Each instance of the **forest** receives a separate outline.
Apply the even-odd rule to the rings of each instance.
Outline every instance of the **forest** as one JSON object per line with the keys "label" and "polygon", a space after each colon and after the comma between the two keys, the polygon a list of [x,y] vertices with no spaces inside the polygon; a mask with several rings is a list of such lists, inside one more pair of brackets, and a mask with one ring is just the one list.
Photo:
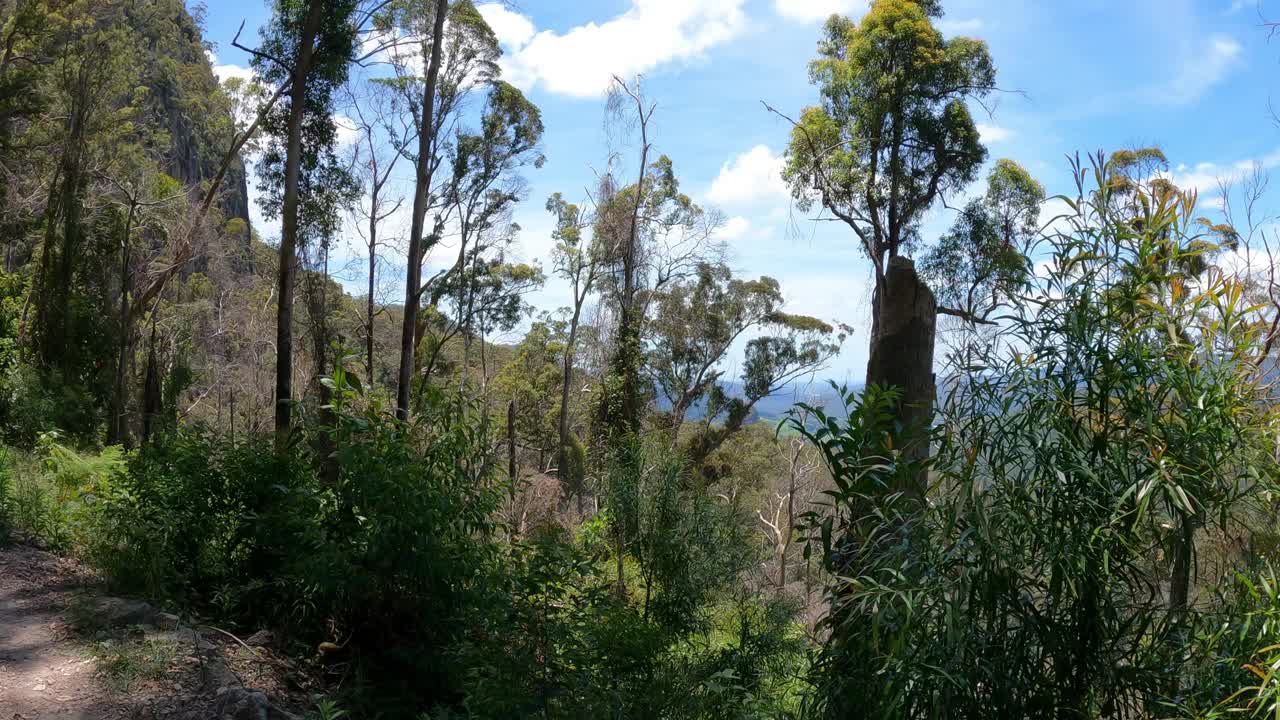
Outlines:
{"label": "forest", "polygon": [[[505,72],[493,7],[466,0],[272,0],[266,25],[215,40],[252,58],[251,73],[219,80],[206,23],[219,8],[175,0],[0,0],[0,687],[6,682],[5,548],[36,548],[89,573],[100,591],[143,600],[230,639],[284,677],[256,713],[180,717],[761,719],[765,718],[996,719],[1280,718],[1280,367],[1280,281],[1265,167],[1243,169],[1213,197],[1178,182],[1175,159],[1154,143],[1081,152],[1063,160],[1074,186],[1052,197],[1033,169],[993,153],[978,120],[1005,88],[987,41],[946,31],[942,0],[879,0],[812,25],[808,107],[759,104],[786,146],[778,174],[794,216],[819,220],[862,258],[839,272],[868,278],[870,329],[793,311],[786,282],[737,269],[727,215],[682,184],[682,157],[664,152],[681,126],[643,75],[615,75],[591,112],[610,140],[562,191],[534,198],[529,182],[548,162],[550,118]],[[515,213],[545,207],[550,255],[527,257]],[[139,639],[97,641],[98,675],[138,666]],[[828,383],[829,370],[855,343],[868,359],[858,382]],[[564,307],[537,307],[535,293],[553,281],[568,290]],[[245,643],[268,632],[270,653]]]}

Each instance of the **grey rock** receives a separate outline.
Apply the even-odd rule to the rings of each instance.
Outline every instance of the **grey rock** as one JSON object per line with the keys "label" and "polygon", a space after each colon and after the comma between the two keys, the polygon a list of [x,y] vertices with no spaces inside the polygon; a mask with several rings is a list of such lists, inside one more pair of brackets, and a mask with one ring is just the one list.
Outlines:
{"label": "grey rock", "polygon": [[161,612],[155,615],[154,622],[156,627],[163,630],[171,630],[177,628],[180,623],[180,617],[174,614]]}
{"label": "grey rock", "polygon": [[220,658],[211,658],[202,663],[201,668],[202,686],[206,692],[216,689],[220,693],[224,692],[227,688],[239,686],[240,680]]}
{"label": "grey rock", "polygon": [[246,644],[252,647],[272,647],[275,643],[275,636],[270,630],[261,630],[254,633],[245,640]]}
{"label": "grey rock", "polygon": [[93,604],[93,609],[98,619],[105,625],[112,626],[145,625],[153,624],[158,613],[150,604],[143,601],[109,597],[104,597],[96,600]]}
{"label": "grey rock", "polygon": [[259,691],[238,687],[227,687],[219,690],[215,697],[214,709],[217,717],[232,720],[297,720],[295,716],[272,704],[265,694]]}

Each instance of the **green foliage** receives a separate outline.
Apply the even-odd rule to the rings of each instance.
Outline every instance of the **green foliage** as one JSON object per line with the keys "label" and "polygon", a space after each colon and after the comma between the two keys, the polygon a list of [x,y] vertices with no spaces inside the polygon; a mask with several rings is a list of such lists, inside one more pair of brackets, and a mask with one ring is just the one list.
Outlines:
{"label": "green foliage", "polygon": [[859,22],[834,14],[826,23],[816,59],[810,63],[810,79],[820,88],[821,105],[803,110],[788,147],[784,176],[803,209],[819,203],[855,230],[869,256],[882,272],[888,257],[906,251],[919,240],[919,223],[940,194],[948,194],[968,184],[987,156],[965,101],[984,98],[994,88],[995,70],[984,42],[964,37],[945,39],[929,19],[940,14],[936,3],[923,4],[912,0],[876,0]]}
{"label": "green foliage", "polygon": [[1003,159],[997,161],[989,176],[985,195],[966,204],[953,226],[920,261],[920,272],[929,281],[939,302],[985,319],[1004,301],[1024,289],[1028,279],[1029,262],[1024,254],[1039,234],[1039,216],[1045,193],[1044,188],[1013,160]]}
{"label": "green foliage", "polygon": [[14,484],[11,466],[10,451],[0,448],[0,548],[9,542],[14,523]]}
{"label": "green foliage", "polygon": [[1013,305],[1008,325],[971,343],[953,359],[951,391],[943,406],[927,504],[894,493],[903,476],[903,431],[892,423],[892,396],[872,387],[853,405],[847,425],[816,412],[817,428],[791,423],[822,449],[837,486],[829,511],[811,515],[808,532],[830,575],[828,635],[814,672],[813,714],[840,718],[858,706],[865,717],[1131,717],[1163,712],[1189,687],[1211,687],[1198,673],[1222,661],[1188,663],[1188,639],[1219,622],[1231,605],[1192,609],[1184,599],[1200,588],[1190,571],[1197,538],[1259,512],[1262,490],[1270,487],[1272,420],[1252,379],[1254,334],[1238,282],[1219,273],[1204,278],[1196,295],[1185,291],[1175,258],[1201,240],[1187,199],[1158,191],[1143,203],[1142,223],[1121,222],[1109,197],[1105,161],[1097,159],[1092,173],[1098,192],[1084,193],[1086,170],[1065,231],[1042,241],[1054,262]]}
{"label": "green foliage", "polygon": [[288,628],[298,642],[334,642],[362,656],[356,687],[376,680],[385,707],[414,706],[450,698],[451,675],[443,654],[456,641],[468,609],[479,607],[495,551],[489,534],[500,491],[482,479],[478,453],[483,440],[470,413],[456,404],[429,408],[413,427],[398,424],[376,411],[345,411],[352,392],[341,372],[330,383],[336,393],[337,425],[311,431],[330,433],[336,441],[339,476],[334,485],[297,449],[282,454],[271,451],[270,438],[255,436],[235,444],[189,428],[162,436],[131,460],[128,471],[100,498],[96,528],[106,547],[91,556],[122,587],[156,597],[166,597],[232,622],[257,627],[264,623]]}
{"label": "green foliage", "polygon": [[[640,504],[632,509],[627,578],[636,585],[635,598],[618,598],[608,547],[612,547],[611,516],[597,515],[572,538],[562,529],[550,528],[509,549],[502,602],[460,649],[460,665],[467,667],[466,706],[472,717],[704,717],[709,720],[773,716],[787,703],[786,680],[799,664],[804,642],[794,624],[795,608],[782,599],[729,591],[745,564],[743,538],[729,537],[742,525],[711,501],[679,490],[678,462],[649,454],[660,466],[644,473],[645,490],[634,496]],[[681,503],[695,503],[701,507],[685,516]]]}

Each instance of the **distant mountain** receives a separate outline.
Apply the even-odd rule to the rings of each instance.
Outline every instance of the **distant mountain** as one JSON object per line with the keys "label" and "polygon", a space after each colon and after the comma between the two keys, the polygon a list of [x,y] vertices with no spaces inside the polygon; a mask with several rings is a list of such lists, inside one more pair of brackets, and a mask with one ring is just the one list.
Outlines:
{"label": "distant mountain", "polygon": [[[782,419],[796,403],[803,402],[813,406],[822,406],[826,412],[834,414],[843,414],[843,408],[840,396],[826,380],[820,380],[812,382],[797,383],[787,387],[757,402],[747,424],[763,420],[773,422]],[[730,397],[745,398],[744,385],[735,381],[722,381],[721,385]],[[688,410],[686,420],[692,421],[704,419],[706,411],[706,403],[704,399]],[[670,410],[670,403],[660,397],[658,401],[659,410]],[[855,385],[850,389],[860,389],[862,385]]]}

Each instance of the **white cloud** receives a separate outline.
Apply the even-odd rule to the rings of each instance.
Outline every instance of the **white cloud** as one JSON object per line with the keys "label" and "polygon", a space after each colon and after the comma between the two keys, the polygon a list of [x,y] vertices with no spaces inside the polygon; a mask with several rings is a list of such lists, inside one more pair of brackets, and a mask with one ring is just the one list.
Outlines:
{"label": "white cloud", "polygon": [[1238,12],[1244,8],[1246,4],[1246,0],[1232,0],[1228,9],[1228,14],[1234,14]]}
{"label": "white cloud", "polygon": [[976,127],[980,134],[982,140],[988,143],[998,143],[1006,140],[1013,134],[1009,129],[998,126],[979,123]]}
{"label": "white cloud", "polygon": [[349,117],[339,114],[332,115],[336,130],[336,140],[338,148],[344,148],[353,145],[356,141],[358,132],[356,122]]}
{"label": "white cloud", "polygon": [[719,228],[716,234],[718,239],[728,241],[736,240],[744,236],[751,228],[751,223],[745,218],[741,216],[735,216],[728,219],[723,226]]}
{"label": "white cloud", "polygon": [[501,44],[505,46],[518,47],[525,45],[532,39],[535,33],[535,26],[529,18],[512,11],[499,4],[483,4],[477,8],[493,31]]}
{"label": "white cloud", "polygon": [[821,21],[833,14],[860,15],[866,10],[868,4],[867,0],[774,0],[775,10],[782,16],[791,20],[807,23]]}
{"label": "white cloud", "polygon": [[538,85],[553,93],[582,98],[596,97],[606,92],[613,75],[627,77],[651,71],[666,64],[698,59],[708,50],[733,38],[746,27],[746,17],[742,9],[746,0],[632,0],[631,7],[622,14],[598,24],[594,21],[561,33],[550,30],[536,31],[532,21],[497,4],[484,4],[478,8],[506,46],[502,65],[507,80],[526,90]]}
{"label": "white cloud", "polygon": [[1195,52],[1183,59],[1176,77],[1165,86],[1152,91],[1152,99],[1165,104],[1184,105],[1196,100],[1212,87],[1222,81],[1241,63],[1243,48],[1239,42],[1225,35],[1211,35],[1205,45],[1197,48]]}
{"label": "white cloud", "polygon": [[788,190],[781,176],[784,160],[764,145],[757,145],[750,150],[725,163],[707,192],[707,199],[714,204],[731,207],[739,207],[763,201],[771,201],[786,197]]}
{"label": "white cloud", "polygon": [[947,35],[955,36],[958,35],[967,35],[975,33],[984,28],[984,23],[980,18],[958,19],[943,18],[934,22],[938,30]]}
{"label": "white cloud", "polygon": [[1071,228],[1070,220],[1077,214],[1063,198],[1053,197],[1042,203],[1039,216],[1039,224],[1043,232],[1050,235],[1059,232],[1069,232]]}
{"label": "white cloud", "polygon": [[219,64],[217,57],[214,53],[206,50],[206,54],[212,67],[213,73],[219,82],[224,82],[229,79],[238,78],[247,82],[255,77],[256,73],[250,68],[240,66],[232,64]]}

